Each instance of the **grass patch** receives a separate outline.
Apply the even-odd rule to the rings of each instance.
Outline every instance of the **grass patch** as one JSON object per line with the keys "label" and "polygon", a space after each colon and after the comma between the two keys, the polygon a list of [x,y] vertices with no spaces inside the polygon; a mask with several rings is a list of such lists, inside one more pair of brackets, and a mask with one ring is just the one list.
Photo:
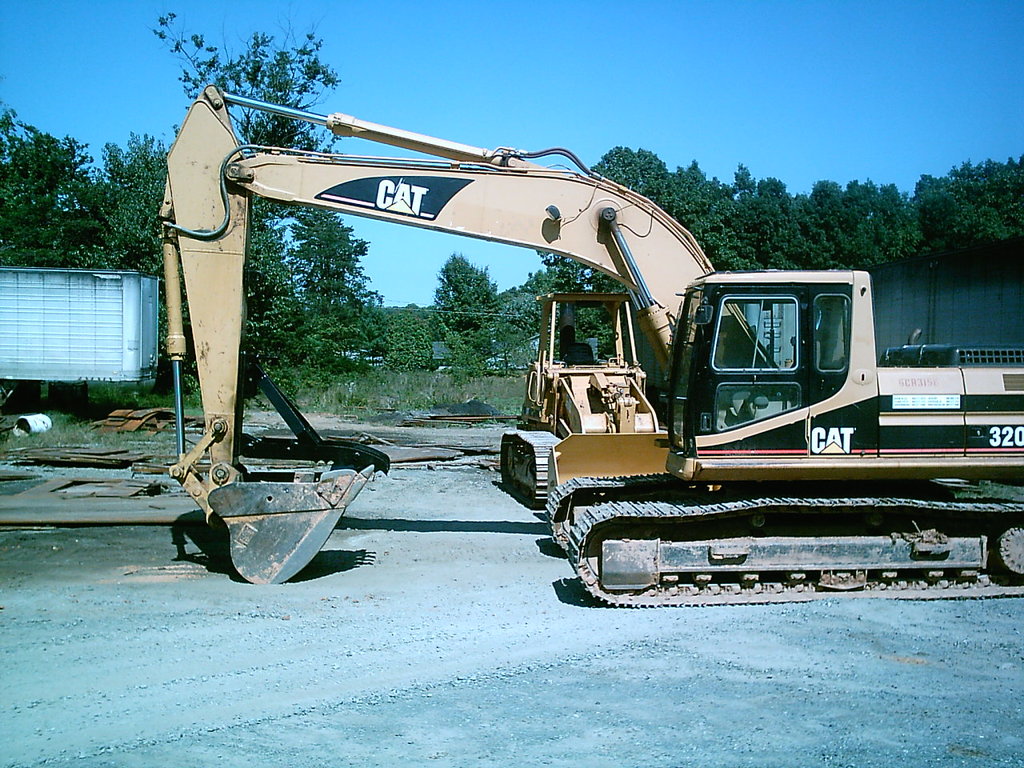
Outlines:
{"label": "grass patch", "polygon": [[486,376],[466,380],[447,372],[418,371],[404,372],[375,370],[367,372],[342,375],[335,383],[322,387],[301,387],[293,398],[301,409],[313,411],[352,415],[369,411],[406,411],[425,410],[440,404],[462,403],[474,399],[487,403],[506,415],[516,415],[521,407],[525,389],[524,376]]}
{"label": "grass patch", "polygon": [[90,422],[70,414],[46,410],[53,426],[48,431],[16,437],[10,429],[0,434],[0,448],[7,450],[22,448],[50,448],[54,449],[86,446],[101,450],[125,450],[134,448],[161,453],[174,454],[174,432],[153,433],[140,431],[132,433],[104,432],[92,427]]}
{"label": "grass patch", "polygon": [[[460,403],[475,399],[493,406],[502,416],[519,414],[525,390],[524,376],[486,376],[469,379],[446,372],[419,371],[403,372],[372,370],[341,375],[334,381],[321,385],[295,383],[298,377],[286,376],[281,386],[303,411],[327,413],[367,418],[378,412],[397,412],[427,410],[437,405]],[[115,409],[173,408],[173,397],[168,394],[135,392],[114,386],[90,385],[87,404],[80,401],[55,403],[44,398],[39,408],[24,412],[43,412],[51,418],[53,426],[49,431],[16,438],[9,430],[0,431],[0,450],[19,448],[58,448],[89,445],[96,448],[152,450],[170,454],[174,452],[173,429],[160,433],[141,432],[129,433],[103,432],[91,426],[91,421],[101,419]],[[202,409],[198,393],[191,393],[186,399],[186,412],[201,416]],[[271,405],[259,396],[247,402],[250,409],[273,410]]]}
{"label": "grass patch", "polygon": [[103,418],[113,410],[122,409],[130,409],[134,410],[154,408],[173,408],[173,394],[168,392],[146,391],[141,391],[126,387],[122,387],[101,382],[95,382],[89,384],[88,401],[88,414],[97,419]]}

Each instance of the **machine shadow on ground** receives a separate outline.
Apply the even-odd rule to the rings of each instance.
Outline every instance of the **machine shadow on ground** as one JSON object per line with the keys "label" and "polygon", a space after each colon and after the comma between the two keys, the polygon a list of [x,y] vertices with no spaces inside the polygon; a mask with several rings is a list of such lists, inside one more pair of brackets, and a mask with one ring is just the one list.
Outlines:
{"label": "machine shadow on ground", "polygon": [[586,590],[579,578],[563,578],[552,582],[552,587],[559,601],[568,606],[587,608],[615,609],[599,601]]}
{"label": "machine shadow on ground", "polygon": [[[231,563],[228,533],[226,529],[216,529],[204,523],[189,524],[178,522],[171,527],[172,542],[176,549],[175,562],[190,562],[201,566],[212,574],[227,575],[234,581],[245,582]],[[189,542],[197,548],[200,552],[188,552]]]}
{"label": "machine shadow on ground", "polygon": [[[201,566],[212,574],[225,575],[235,582],[246,583],[245,579],[239,575],[231,561],[229,537],[226,530],[213,528],[205,524],[179,524],[171,527],[172,541],[177,551],[175,562],[190,562]],[[287,581],[291,583],[304,582],[347,571],[366,565],[373,565],[376,554],[365,549],[355,550],[322,550],[297,574]],[[188,552],[190,542],[200,552]]]}
{"label": "machine shadow on ground", "polygon": [[525,522],[498,521],[419,520],[388,518],[365,519],[361,518],[345,517],[339,523],[335,530],[378,530],[382,531],[432,533],[497,533],[531,535],[545,534],[547,530],[546,524]]}
{"label": "machine shadow on ground", "polygon": [[374,565],[377,553],[364,549],[359,550],[323,550],[317,553],[308,565],[287,581],[287,583],[298,583],[315,580],[324,577],[352,570],[364,566]]}

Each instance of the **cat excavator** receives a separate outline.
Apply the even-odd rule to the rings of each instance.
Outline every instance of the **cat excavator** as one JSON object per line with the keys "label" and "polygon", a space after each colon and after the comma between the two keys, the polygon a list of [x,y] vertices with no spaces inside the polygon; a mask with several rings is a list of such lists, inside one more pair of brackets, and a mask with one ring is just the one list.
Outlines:
{"label": "cat excavator", "polygon": [[[553,344],[528,378],[527,404],[536,406],[535,431],[567,430],[546,450],[546,508],[553,534],[588,591],[612,605],[664,605],[801,600],[835,593],[928,597],[1019,594],[1024,576],[1024,503],[951,497],[932,480],[944,478],[999,480],[1024,478],[1024,349],[917,344],[876,356],[870,276],[863,271],[716,272],[691,234],[650,200],[592,172],[568,150],[483,149],[374,124],[343,114],[320,115],[225,93],[211,86],[192,105],[169,152],[167,191],[162,211],[169,322],[168,349],[176,372],[186,354],[178,272],[184,275],[205,416],[203,435],[188,452],[179,428],[179,460],[170,470],[214,523],[227,526],[234,565],[248,581],[277,583],[291,577],[315,555],[346,508],[374,472],[387,472],[387,457],[366,446],[322,439],[260,369],[252,370],[295,434],[295,439],[250,438],[242,432],[244,269],[249,204],[253,198],[309,206],[561,254],[617,279],[659,363],[670,374],[667,431],[639,403],[618,350],[603,361],[556,359]],[[241,144],[232,127],[231,104],[319,124],[341,137],[358,137],[427,155],[410,158],[356,156]],[[245,458],[280,455],[310,463],[307,469],[263,476]],[[551,298],[544,320],[555,333],[555,303],[598,303],[614,309],[623,299],[614,295]],[[551,384],[559,374],[583,366],[585,381]],[[519,442],[520,467],[537,462]],[[547,157],[562,157],[561,166],[534,162]],[[566,351],[579,343],[567,335]]]}

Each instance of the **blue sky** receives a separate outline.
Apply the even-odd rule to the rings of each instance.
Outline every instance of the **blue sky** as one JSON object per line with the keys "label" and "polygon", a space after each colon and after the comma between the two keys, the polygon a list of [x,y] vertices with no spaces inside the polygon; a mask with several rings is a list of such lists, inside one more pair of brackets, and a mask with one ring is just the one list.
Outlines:
{"label": "blue sky", "polygon": [[[151,134],[169,142],[188,105],[177,78],[179,66],[150,31],[159,15],[173,10],[187,29],[203,32],[210,41],[236,48],[254,31],[313,30],[325,40],[321,56],[340,73],[342,84],[319,108],[478,146],[569,147],[590,164],[615,145],[652,150],[672,168],[696,160],[707,174],[729,181],[741,162],[758,178],[775,176],[793,192],[806,192],[816,180],[890,182],[909,192],[921,174],[943,175],[961,162],[1024,156],[1024,2],[973,2],[722,2],[620,1],[418,2],[222,2],[218,0],[54,2],[7,1],[0,10],[0,99],[25,121],[51,133],[87,142],[96,158],[107,141],[123,145],[131,132]],[[517,284],[541,264],[530,251],[350,218],[357,235],[371,242],[365,269],[387,304],[430,303],[440,265],[455,250],[488,269],[502,289]],[[346,139],[340,151],[388,154]]]}

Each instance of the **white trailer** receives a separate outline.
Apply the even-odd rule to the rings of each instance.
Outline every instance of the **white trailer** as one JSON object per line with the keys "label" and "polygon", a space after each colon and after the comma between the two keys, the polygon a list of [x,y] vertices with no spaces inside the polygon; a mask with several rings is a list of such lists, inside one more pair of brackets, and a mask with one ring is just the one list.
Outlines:
{"label": "white trailer", "polygon": [[78,382],[95,381],[118,382],[149,389],[155,382],[158,354],[158,278],[133,271],[118,271],[0,267],[0,389],[8,389],[17,381],[58,382]]}

